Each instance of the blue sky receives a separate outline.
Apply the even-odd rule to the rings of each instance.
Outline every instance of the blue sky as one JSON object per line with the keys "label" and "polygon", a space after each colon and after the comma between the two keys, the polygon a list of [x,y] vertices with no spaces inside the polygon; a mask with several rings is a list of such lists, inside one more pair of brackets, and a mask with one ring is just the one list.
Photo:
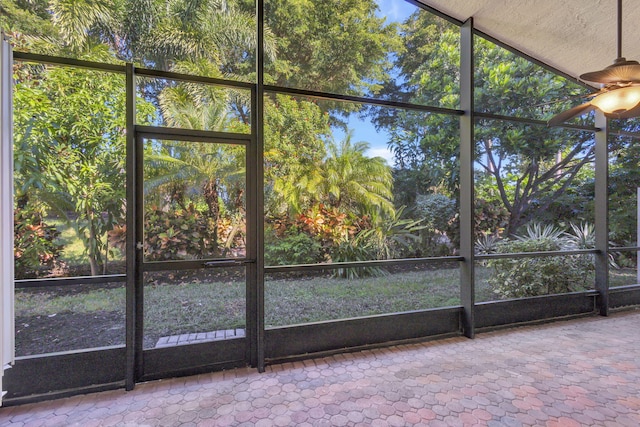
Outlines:
{"label": "blue sky", "polygon": [[[360,141],[365,141],[370,144],[370,148],[367,153],[370,157],[381,157],[387,160],[389,165],[393,166],[393,155],[387,148],[388,135],[385,131],[376,132],[374,125],[368,120],[364,121],[359,119],[357,114],[352,114],[348,120],[348,127],[352,130],[353,134],[352,140],[355,142]],[[403,0],[378,0],[379,9],[378,16],[385,17],[388,22],[398,22],[400,23],[416,10],[416,6],[410,4]],[[339,141],[346,136],[344,132],[338,129],[334,129],[334,138]]]}

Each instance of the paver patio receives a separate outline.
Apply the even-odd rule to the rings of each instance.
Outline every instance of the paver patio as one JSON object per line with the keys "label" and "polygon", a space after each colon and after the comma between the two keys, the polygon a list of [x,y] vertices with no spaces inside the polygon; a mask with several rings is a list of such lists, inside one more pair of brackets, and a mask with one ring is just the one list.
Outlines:
{"label": "paver patio", "polygon": [[263,375],[249,368],[139,384],[134,391],[117,390],[27,405],[0,408],[0,426],[204,426],[225,425],[248,426],[404,426],[409,425],[468,426],[636,426],[640,425],[640,310],[613,313],[609,318],[592,317],[483,333],[473,340],[460,337],[269,366]]}

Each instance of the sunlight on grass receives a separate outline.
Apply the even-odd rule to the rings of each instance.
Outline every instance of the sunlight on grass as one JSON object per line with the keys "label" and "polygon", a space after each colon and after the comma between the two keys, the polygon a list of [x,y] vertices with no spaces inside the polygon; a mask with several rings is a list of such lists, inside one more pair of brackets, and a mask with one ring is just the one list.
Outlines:
{"label": "sunlight on grass", "polygon": [[[84,244],[74,227],[68,224],[65,220],[58,218],[49,218],[46,222],[56,227],[60,234],[56,240],[56,244],[63,245],[63,249],[61,259],[72,265],[85,264],[89,263]],[[116,248],[109,248],[110,252],[109,257],[110,260],[123,260],[124,258],[121,251]],[[107,235],[106,232],[103,237],[103,241],[106,241]]]}
{"label": "sunlight on grass", "polygon": [[39,316],[43,315],[50,316],[61,312],[84,313],[99,311],[124,311],[125,303],[125,292],[124,288],[117,288],[115,289],[100,289],[69,295],[56,295],[55,290],[34,292],[27,290],[17,290],[15,294],[15,312],[16,316]]}

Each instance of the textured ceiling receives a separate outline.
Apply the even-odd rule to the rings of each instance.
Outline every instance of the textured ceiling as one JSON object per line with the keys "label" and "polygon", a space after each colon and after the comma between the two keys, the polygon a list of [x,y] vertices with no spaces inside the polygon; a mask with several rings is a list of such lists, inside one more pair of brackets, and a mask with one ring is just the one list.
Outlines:
{"label": "textured ceiling", "polygon": [[[492,37],[525,53],[575,78],[586,72],[598,70],[612,64],[617,54],[617,0],[419,0],[420,2],[460,21],[464,21],[473,16],[475,28]],[[623,18],[622,55],[628,59],[640,60],[640,2],[636,0],[627,0],[622,3]]]}

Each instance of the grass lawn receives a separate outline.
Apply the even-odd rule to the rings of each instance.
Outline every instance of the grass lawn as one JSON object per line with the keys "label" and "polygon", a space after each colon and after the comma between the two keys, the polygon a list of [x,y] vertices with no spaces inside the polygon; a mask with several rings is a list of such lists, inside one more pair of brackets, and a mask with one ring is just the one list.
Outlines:
{"label": "grass lawn", "polygon": [[277,279],[267,276],[265,283],[265,324],[269,327],[380,314],[459,305],[459,270],[455,268],[433,270],[411,271],[391,274],[386,276],[356,279],[345,279],[325,277],[311,277],[295,279]]}
{"label": "grass lawn", "polygon": [[[277,326],[447,306],[459,304],[459,271],[455,269],[409,271],[376,278],[346,279],[319,277],[268,279],[265,285],[265,309],[267,326]],[[245,305],[245,289],[243,281],[231,278],[215,281],[204,281],[195,275],[168,283],[163,281],[145,285],[144,299],[145,321],[145,334],[158,336],[244,327]],[[125,312],[125,291],[123,287],[107,289],[92,288],[81,292],[66,292],[66,289],[16,290],[16,316],[24,317],[37,316],[54,316],[59,313]]]}
{"label": "grass lawn", "polygon": [[635,268],[624,268],[616,269],[610,268],[609,273],[609,286],[612,287],[624,286],[638,284],[637,271]]}
{"label": "grass lawn", "polygon": [[[353,279],[332,278],[328,276],[278,277],[267,275],[265,286],[265,325],[272,327],[407,311],[459,305],[459,270],[454,268],[401,271],[381,277]],[[145,347],[153,346],[159,337],[184,333],[207,332],[223,329],[243,328],[245,324],[245,287],[243,277],[231,274],[214,279],[195,272],[165,273],[161,280],[154,280],[144,286],[144,321]],[[124,325],[125,287],[114,284],[107,288],[76,286],[45,289],[17,289],[15,302],[16,316],[22,319],[37,318],[47,320],[70,315],[111,318]],[[487,283],[492,271],[480,266],[476,271],[476,301],[481,302],[497,299]],[[611,287],[636,283],[636,271],[630,269],[610,270]],[[78,333],[72,320],[67,326],[70,335]],[[54,333],[64,336],[59,326]],[[99,335],[101,330],[92,330],[90,334]]]}

